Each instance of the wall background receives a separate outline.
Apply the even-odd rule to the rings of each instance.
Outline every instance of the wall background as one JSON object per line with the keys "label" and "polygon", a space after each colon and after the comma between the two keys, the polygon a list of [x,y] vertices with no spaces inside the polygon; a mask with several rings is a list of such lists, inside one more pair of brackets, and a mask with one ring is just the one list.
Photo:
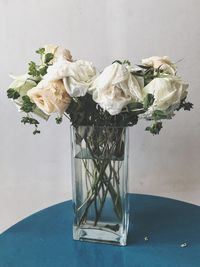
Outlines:
{"label": "wall background", "polygon": [[196,0],[162,0],[158,1],[152,0],[131,1],[127,0],[34,0],[0,0],[0,28],[1,36],[0,49],[1,53],[0,82],[0,150],[0,232],[32,213],[56,203],[71,199],[71,179],[69,137],[69,125],[67,121],[59,126],[55,124],[53,117],[47,124],[44,120],[41,124],[41,135],[33,137],[31,129],[20,124],[20,115],[13,104],[6,99],[6,89],[11,81],[7,73],[21,74],[25,72],[28,62],[36,57],[33,52],[44,44],[53,43],[62,45],[70,49],[74,57],[93,61],[97,67],[101,69],[116,59],[128,59],[138,64],[140,59],[154,55],[168,55],[176,61],[185,59],[178,64],[180,73],[190,85],[190,100],[195,104],[195,109],[190,112],[181,112],[171,121],[164,122],[164,129],[159,136],[154,137],[144,131],[146,124],[141,123],[130,131],[130,191],[139,193],[160,195],[182,200],[200,205],[200,161],[199,157],[200,147],[200,92],[199,88],[200,80],[200,29],[199,25],[200,1]]}

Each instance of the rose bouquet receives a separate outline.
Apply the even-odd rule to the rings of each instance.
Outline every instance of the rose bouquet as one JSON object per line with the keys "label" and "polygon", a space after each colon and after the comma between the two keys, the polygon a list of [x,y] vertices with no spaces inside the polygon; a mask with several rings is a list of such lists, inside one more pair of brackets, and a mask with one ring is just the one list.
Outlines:
{"label": "rose bouquet", "polygon": [[[74,60],[68,50],[58,46],[48,45],[35,51],[40,57],[40,64],[30,61],[27,73],[21,76],[11,76],[14,80],[8,89],[7,94],[25,115],[21,118],[21,123],[34,125],[34,134],[40,133],[38,128],[39,122],[35,116],[47,119],[54,113],[57,124],[62,122],[64,116],[70,120],[72,125],[71,137],[73,145],[73,195],[75,215],[74,226],[74,239],[100,240],[125,245],[128,226],[127,182],[127,127],[137,124],[139,119],[147,119],[151,124],[145,129],[153,134],[159,134],[162,127],[162,120],[172,118],[179,109],[190,110],[193,104],[186,101],[188,85],[177,74],[177,65],[167,57],[152,57],[145,59],[138,65],[133,65],[127,60],[122,61],[117,60],[100,72],[94,66],[91,62],[80,60]],[[108,207],[112,207],[113,215],[108,212]]]}

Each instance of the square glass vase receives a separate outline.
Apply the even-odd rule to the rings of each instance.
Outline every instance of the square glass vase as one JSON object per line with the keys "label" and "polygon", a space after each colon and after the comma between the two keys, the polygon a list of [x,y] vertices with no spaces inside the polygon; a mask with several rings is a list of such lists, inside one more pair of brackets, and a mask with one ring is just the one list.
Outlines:
{"label": "square glass vase", "polygon": [[74,212],[73,229],[73,236],[74,240],[87,241],[112,244],[124,246],[127,244],[127,237],[129,222],[129,208],[127,188],[128,180],[128,128],[101,126],[81,126],[75,127],[71,126],[72,176],[73,200],[72,198]]}

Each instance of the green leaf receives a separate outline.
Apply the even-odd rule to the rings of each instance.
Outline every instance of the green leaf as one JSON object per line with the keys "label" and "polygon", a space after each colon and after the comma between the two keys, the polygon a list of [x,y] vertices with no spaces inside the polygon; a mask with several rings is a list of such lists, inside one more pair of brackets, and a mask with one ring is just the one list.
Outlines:
{"label": "green leaf", "polygon": [[39,71],[40,75],[43,76],[47,73],[47,68],[49,67],[45,65],[45,66],[40,67],[38,71]]}
{"label": "green leaf", "polygon": [[146,110],[154,103],[154,99],[155,100],[153,95],[151,94],[147,94],[144,99],[143,105],[145,110]]}
{"label": "green leaf", "polygon": [[159,110],[155,110],[152,115],[153,119],[157,120],[166,119],[170,117],[163,111]]}
{"label": "green leaf", "polygon": [[121,64],[123,63],[119,60],[116,60],[112,62],[112,64],[117,63]]}
{"label": "green leaf", "polygon": [[20,94],[14,89],[11,88],[7,90],[7,97],[10,98],[14,99],[14,100],[19,98],[20,96]]}
{"label": "green leaf", "polygon": [[132,63],[128,60],[124,60],[123,63],[124,64],[126,64],[130,66],[131,64]]}
{"label": "green leaf", "polygon": [[33,76],[34,77],[40,76],[40,71],[38,71],[37,66],[35,62],[32,61],[29,63],[28,74]]}
{"label": "green leaf", "polygon": [[47,64],[54,58],[54,55],[52,53],[49,53],[45,54],[45,56],[44,63]]}
{"label": "green leaf", "polygon": [[185,102],[184,104],[184,108],[183,106],[184,110],[191,111],[189,110],[193,109],[193,104],[190,102]]}
{"label": "green leaf", "polygon": [[185,110],[189,111],[193,108],[193,104],[190,102],[186,102],[185,100],[187,99],[186,98],[182,99],[182,100],[180,104],[179,108],[177,108],[177,112],[178,111],[182,108]]}
{"label": "green leaf", "polygon": [[45,52],[45,48],[40,48],[34,52],[38,53],[37,54],[43,55]]}
{"label": "green leaf", "polygon": [[140,65],[136,65],[139,67],[143,69],[144,69],[148,70],[152,68],[151,66]]}
{"label": "green leaf", "polygon": [[34,125],[35,126],[35,130],[33,132],[34,136],[35,134],[39,134],[40,132],[38,129],[39,122],[35,119],[31,117],[27,114],[27,115],[26,117],[22,117],[21,122],[21,123],[26,124]]}
{"label": "green leaf", "polygon": [[40,131],[36,129],[33,131],[33,133],[34,135],[39,134],[40,134]]}
{"label": "green leaf", "polygon": [[23,96],[22,99],[23,103],[22,104],[21,110],[27,113],[32,112],[33,112],[33,111],[36,106],[35,104],[31,102],[30,98],[26,95],[27,96]]}
{"label": "green leaf", "polygon": [[143,107],[142,103],[138,102],[133,102],[127,105],[127,107],[128,111],[132,111],[143,108]]}
{"label": "green leaf", "polygon": [[62,117],[56,117],[55,119],[57,124],[61,124],[62,122]]}
{"label": "green leaf", "polygon": [[39,124],[39,123],[36,119],[32,118],[31,118],[27,116],[28,117],[22,117],[21,122],[25,124],[28,124],[26,123],[30,124],[35,125],[35,126]]}
{"label": "green leaf", "polygon": [[144,130],[148,131],[154,135],[155,135],[159,134],[161,129],[162,129],[162,122],[155,122],[150,126],[145,128],[147,129]]}

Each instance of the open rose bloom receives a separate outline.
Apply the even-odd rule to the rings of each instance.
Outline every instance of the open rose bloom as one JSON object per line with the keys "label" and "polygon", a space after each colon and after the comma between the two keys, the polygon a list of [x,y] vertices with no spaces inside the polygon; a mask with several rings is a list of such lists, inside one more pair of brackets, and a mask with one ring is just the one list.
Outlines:
{"label": "open rose bloom", "polygon": [[68,49],[54,45],[46,45],[36,51],[40,56],[40,64],[30,62],[28,70],[26,74],[18,77],[12,76],[14,80],[11,84],[8,90],[8,97],[12,99],[16,104],[21,112],[24,112],[25,116],[21,122],[33,124],[37,127],[39,123],[36,119],[32,120],[34,114],[47,120],[54,113],[58,123],[62,121],[62,116],[65,115],[71,120],[72,125],[89,125],[130,126],[136,124],[139,119],[143,119],[152,120],[152,125],[146,129],[154,134],[160,133],[162,119],[170,119],[174,116],[176,112],[182,108],[189,111],[192,107],[192,103],[186,102],[188,84],[183,81],[181,77],[177,75],[177,65],[167,56],[160,57],[156,56],[144,59],[141,64],[134,66],[128,60],[122,61],[117,60],[99,72],[91,62],[83,60],[73,60],[71,53]]}

